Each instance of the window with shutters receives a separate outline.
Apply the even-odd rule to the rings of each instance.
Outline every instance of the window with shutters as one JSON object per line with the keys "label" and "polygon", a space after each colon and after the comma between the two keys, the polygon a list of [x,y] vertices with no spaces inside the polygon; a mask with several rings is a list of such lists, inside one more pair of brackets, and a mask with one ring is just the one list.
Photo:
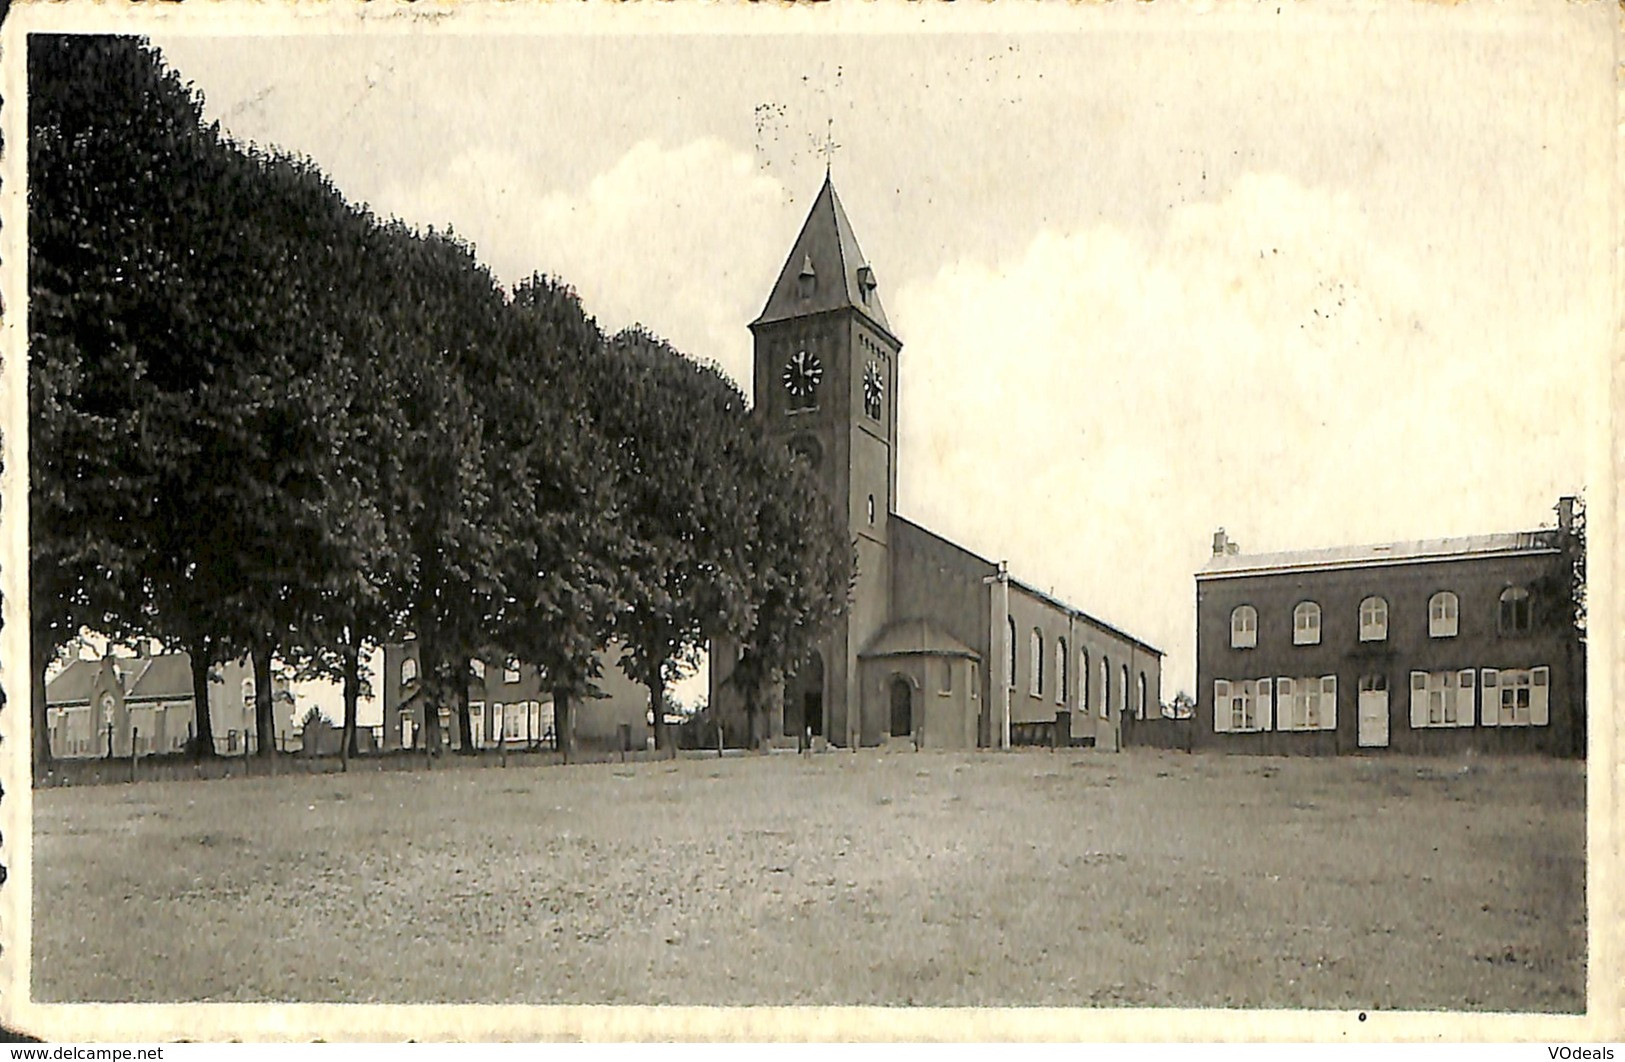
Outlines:
{"label": "window with shutters", "polygon": [[1231,611],[1231,648],[1256,648],[1257,640],[1257,611],[1252,605],[1240,605]]}
{"label": "window with shutters", "polygon": [[1359,640],[1365,642],[1386,640],[1388,623],[1388,605],[1382,597],[1372,596],[1364,599],[1359,606]]}
{"label": "window with shutters", "polygon": [[1031,666],[1029,688],[1030,695],[1037,697],[1042,695],[1043,689],[1043,676],[1044,660],[1043,643],[1041,631],[1035,627],[1032,631],[1030,637],[1030,658]]}
{"label": "window with shutters", "polygon": [[1336,730],[1336,676],[1310,676],[1306,677],[1281,677],[1276,680],[1277,714],[1277,729],[1284,731]]}
{"label": "window with shutters", "polygon": [[1499,628],[1502,634],[1523,634],[1529,632],[1531,625],[1531,611],[1530,596],[1528,590],[1521,587],[1510,587],[1503,591],[1500,597]]}
{"label": "window with shutters", "polygon": [[1550,671],[1548,667],[1542,666],[1528,669],[1485,669],[1483,675],[1483,726],[1544,726],[1549,724]]}
{"label": "window with shutters", "polygon": [[1319,644],[1321,640],[1321,610],[1317,602],[1305,601],[1296,606],[1294,613],[1293,644],[1298,645],[1310,645]]}
{"label": "window with shutters", "polygon": [[1458,633],[1459,600],[1455,593],[1448,591],[1439,591],[1429,599],[1429,635],[1434,638],[1455,637]]}
{"label": "window with shutters", "polygon": [[1270,702],[1271,680],[1216,680],[1214,688],[1214,730],[1219,733],[1255,732],[1270,729]]}
{"label": "window with shutters", "polygon": [[1458,671],[1410,672],[1410,725],[1415,729],[1472,726],[1475,718],[1474,702],[1475,674],[1471,668]]}

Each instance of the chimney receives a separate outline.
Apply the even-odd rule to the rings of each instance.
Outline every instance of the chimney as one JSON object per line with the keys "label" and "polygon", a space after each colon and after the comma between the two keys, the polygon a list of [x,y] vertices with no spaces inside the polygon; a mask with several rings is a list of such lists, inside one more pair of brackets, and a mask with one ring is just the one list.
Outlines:
{"label": "chimney", "polygon": [[1222,526],[1213,534],[1212,549],[1213,556],[1224,556],[1231,552],[1228,537],[1225,530]]}
{"label": "chimney", "polygon": [[1558,530],[1563,536],[1573,533],[1576,502],[1575,496],[1562,496],[1556,507],[1558,518]]}

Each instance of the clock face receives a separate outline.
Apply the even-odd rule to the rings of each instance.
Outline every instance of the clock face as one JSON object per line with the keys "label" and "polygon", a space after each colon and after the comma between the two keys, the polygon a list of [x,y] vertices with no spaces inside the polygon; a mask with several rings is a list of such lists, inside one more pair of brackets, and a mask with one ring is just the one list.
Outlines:
{"label": "clock face", "polygon": [[872,418],[879,420],[882,412],[884,393],[884,382],[879,367],[873,360],[867,363],[863,384],[863,396],[866,413]]}
{"label": "clock face", "polygon": [[816,391],[823,374],[823,368],[817,356],[803,349],[797,351],[788,361],[781,377],[788,393],[795,399],[804,400],[810,399]]}

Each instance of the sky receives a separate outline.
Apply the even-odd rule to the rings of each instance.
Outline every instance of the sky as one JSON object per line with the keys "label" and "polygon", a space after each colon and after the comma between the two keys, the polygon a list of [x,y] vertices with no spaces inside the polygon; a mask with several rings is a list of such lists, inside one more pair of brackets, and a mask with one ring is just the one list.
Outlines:
{"label": "sky", "polygon": [[608,330],[639,321],[750,389],[750,322],[760,310],[828,166],[901,340],[899,512],[1166,651],[1163,697],[1194,688],[1194,579],[1221,524],[1245,553],[1530,528],[1551,523],[1557,496],[1582,490],[1603,449],[1613,267],[1611,8],[1607,5],[1299,5],[1045,5],[1036,21],[975,11],[949,21],[885,4],[867,21],[860,11],[676,19],[667,12],[485,24],[464,18],[299,23],[270,35],[222,36],[221,22],[165,20],[150,35],[232,137],[310,156],[353,201],[420,225],[455,229],[508,285],[538,271],[564,277]]}

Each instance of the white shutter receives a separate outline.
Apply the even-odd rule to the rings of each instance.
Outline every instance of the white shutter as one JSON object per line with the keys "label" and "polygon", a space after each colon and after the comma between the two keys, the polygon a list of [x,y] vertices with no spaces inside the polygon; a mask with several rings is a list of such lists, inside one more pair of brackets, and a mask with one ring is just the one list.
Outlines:
{"label": "white shutter", "polygon": [[1297,716],[1294,710],[1293,701],[1295,694],[1295,684],[1292,678],[1285,677],[1275,679],[1275,687],[1278,703],[1279,730],[1293,730],[1297,728]]}
{"label": "white shutter", "polygon": [[1337,681],[1336,676],[1325,676],[1321,680],[1322,703],[1321,707],[1322,713],[1321,729],[1333,730],[1337,729]]}
{"label": "white shutter", "polygon": [[1231,713],[1229,683],[1224,680],[1216,680],[1214,686],[1214,732],[1219,733],[1231,732]]}
{"label": "white shutter", "polygon": [[1472,727],[1475,722],[1474,708],[1475,692],[1475,677],[1473,669],[1465,669],[1457,672],[1456,710],[1458,727]]}
{"label": "white shutter", "polygon": [[1532,726],[1545,726],[1549,724],[1549,667],[1536,667],[1531,671],[1530,720]]}
{"label": "white shutter", "polygon": [[1411,726],[1414,730],[1427,726],[1427,676],[1426,672],[1412,671],[1410,675],[1410,698],[1409,713]]}
{"label": "white shutter", "polygon": [[1483,726],[1497,726],[1499,721],[1500,702],[1499,685],[1499,674],[1497,670],[1487,668],[1481,670],[1482,700],[1481,722]]}
{"label": "white shutter", "polygon": [[1271,730],[1273,725],[1273,717],[1271,691],[1272,684],[1270,679],[1266,678],[1258,681],[1256,707],[1256,716],[1259,729],[1265,731]]}

